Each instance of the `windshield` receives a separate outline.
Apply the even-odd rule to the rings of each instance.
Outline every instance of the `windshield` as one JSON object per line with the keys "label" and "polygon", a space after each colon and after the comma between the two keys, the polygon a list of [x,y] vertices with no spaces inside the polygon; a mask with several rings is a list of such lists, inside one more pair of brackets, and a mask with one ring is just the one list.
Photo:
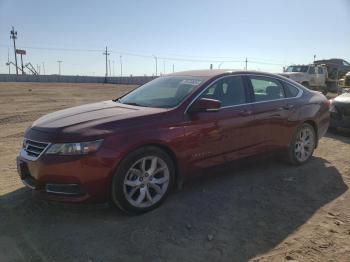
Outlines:
{"label": "windshield", "polygon": [[306,73],[308,70],[309,66],[289,66],[286,70],[286,72],[302,72]]}
{"label": "windshield", "polygon": [[161,77],[149,82],[142,86],[136,89],[125,96],[118,100],[118,102],[126,104],[149,107],[169,108],[177,106],[186,97],[197,87],[207,79],[202,77],[178,76],[169,76],[167,77]]}

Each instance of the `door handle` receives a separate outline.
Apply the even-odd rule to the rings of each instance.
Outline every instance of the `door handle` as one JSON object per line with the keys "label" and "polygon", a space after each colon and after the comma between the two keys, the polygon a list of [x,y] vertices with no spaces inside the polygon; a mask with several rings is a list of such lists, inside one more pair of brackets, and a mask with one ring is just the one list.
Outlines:
{"label": "door handle", "polygon": [[248,116],[252,114],[252,111],[250,110],[243,110],[245,109],[241,110],[237,113],[241,116]]}
{"label": "door handle", "polygon": [[293,109],[294,105],[290,104],[289,105],[285,105],[281,107],[280,106],[280,110],[289,110]]}

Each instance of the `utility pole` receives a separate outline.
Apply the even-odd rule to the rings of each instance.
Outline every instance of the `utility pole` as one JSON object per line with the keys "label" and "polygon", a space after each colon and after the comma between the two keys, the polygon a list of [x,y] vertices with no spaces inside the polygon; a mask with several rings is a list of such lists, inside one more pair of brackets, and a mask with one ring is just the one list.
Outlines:
{"label": "utility pole", "polygon": [[156,68],[155,66],[156,72],[155,76],[157,76],[158,72],[157,66],[158,62],[157,64],[158,57],[154,55],[153,56],[154,60],[155,58],[155,64]]}
{"label": "utility pole", "polygon": [[314,63],[316,59],[316,55],[314,55]]}
{"label": "utility pole", "polygon": [[43,75],[46,75],[45,70],[45,64],[46,63],[42,62],[43,71]]}
{"label": "utility pole", "polygon": [[23,59],[23,53],[20,54],[21,60],[21,66],[22,74],[25,74],[24,70]]}
{"label": "utility pole", "polygon": [[111,68],[110,59],[108,60],[109,68],[109,76],[112,76],[111,71],[112,73]]}
{"label": "utility pole", "polygon": [[246,57],[245,62],[245,70],[247,70],[247,67],[248,61]]}
{"label": "utility pole", "polygon": [[123,68],[122,59],[122,55],[120,55],[120,74],[121,78],[123,74]]}
{"label": "utility pole", "polygon": [[106,56],[105,57],[106,71],[105,76],[108,77],[108,55],[110,55],[110,53],[108,53],[108,50],[106,45],[106,49],[104,53],[102,54]]}
{"label": "utility pole", "polygon": [[115,75],[115,62],[116,61],[112,60],[113,68],[113,78]]}
{"label": "utility pole", "polygon": [[61,63],[64,62],[60,60],[56,61],[58,62],[59,68],[59,75],[61,75]]}
{"label": "utility pole", "polygon": [[165,71],[165,60],[163,60],[163,74],[167,73]]}
{"label": "utility pole", "polygon": [[11,72],[10,66],[11,66],[9,58],[9,48],[8,51],[8,60],[7,64],[8,66],[9,74],[10,76]]}
{"label": "utility pole", "polygon": [[12,25],[12,30],[10,32],[11,35],[10,36],[11,39],[13,39],[14,51],[15,59],[16,75],[18,75],[17,57],[16,52],[16,45],[15,41],[17,38],[17,31],[15,31],[13,26]]}

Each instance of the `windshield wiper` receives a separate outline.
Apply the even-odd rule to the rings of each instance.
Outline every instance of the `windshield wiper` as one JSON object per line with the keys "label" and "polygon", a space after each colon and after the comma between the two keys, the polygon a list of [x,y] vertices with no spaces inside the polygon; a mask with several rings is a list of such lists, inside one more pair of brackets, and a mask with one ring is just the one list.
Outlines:
{"label": "windshield wiper", "polygon": [[121,101],[121,98],[116,98],[118,99],[112,99],[113,102],[123,103]]}
{"label": "windshield wiper", "polygon": [[121,102],[121,98],[116,99],[112,100],[112,101],[123,104],[137,106],[143,107],[147,107],[149,106],[143,105],[141,105],[137,103],[133,102]]}
{"label": "windshield wiper", "polygon": [[147,107],[148,106],[137,104],[139,103],[131,102],[126,102],[122,104],[125,104],[130,105],[143,107]]}

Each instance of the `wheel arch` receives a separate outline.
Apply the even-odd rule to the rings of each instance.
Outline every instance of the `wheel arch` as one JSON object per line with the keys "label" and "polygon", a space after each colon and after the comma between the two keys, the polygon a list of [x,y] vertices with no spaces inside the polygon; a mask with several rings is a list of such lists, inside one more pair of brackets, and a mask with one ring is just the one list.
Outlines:
{"label": "wheel arch", "polygon": [[303,122],[304,123],[310,124],[313,128],[315,132],[315,140],[316,138],[315,144],[315,148],[317,148],[318,144],[318,128],[316,122],[314,120],[310,120],[310,119]]}
{"label": "wheel arch", "polygon": [[149,147],[155,147],[163,151],[170,157],[173,162],[175,169],[175,182],[174,184],[175,188],[181,189],[183,181],[182,172],[180,172],[180,168],[178,159],[173,149],[166,145],[157,141],[153,141],[147,143],[136,145],[130,149],[126,152],[123,153],[121,158],[117,165],[115,166],[114,170],[116,170],[117,170],[121,163],[123,159],[124,159],[131,153],[142,148]]}
{"label": "wheel arch", "polygon": [[162,150],[167,153],[172,160],[175,168],[175,187],[179,187],[180,185],[178,184],[182,182],[180,171],[179,173],[179,168],[178,159],[175,153],[169,146],[159,143],[150,143],[142,146],[140,147],[144,147],[151,146],[156,147]]}

